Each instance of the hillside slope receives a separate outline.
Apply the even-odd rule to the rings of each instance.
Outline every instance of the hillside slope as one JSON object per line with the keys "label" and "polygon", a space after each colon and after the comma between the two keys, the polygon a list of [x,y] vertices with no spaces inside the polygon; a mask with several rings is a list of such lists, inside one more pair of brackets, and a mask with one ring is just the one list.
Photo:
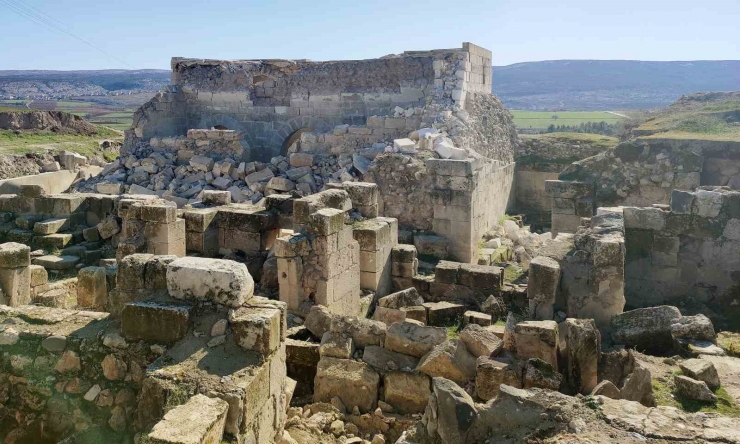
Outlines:
{"label": "hillside slope", "polygon": [[740,90],[740,61],[708,61],[662,62],[587,60],[561,60],[553,61],[531,62],[495,67],[493,73],[493,90],[508,108],[528,110],[602,110],[647,109],[668,106],[682,95],[702,91],[725,91]]}

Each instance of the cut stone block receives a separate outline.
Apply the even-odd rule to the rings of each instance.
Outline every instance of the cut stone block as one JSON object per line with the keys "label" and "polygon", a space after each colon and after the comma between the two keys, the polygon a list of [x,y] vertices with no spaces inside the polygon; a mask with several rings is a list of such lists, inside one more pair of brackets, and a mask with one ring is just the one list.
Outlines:
{"label": "cut stone block", "polygon": [[215,228],[216,222],[216,218],[219,212],[217,208],[204,208],[202,209],[194,209],[188,210],[183,213],[183,217],[186,222],[186,231],[204,232],[210,228]]}
{"label": "cut stone block", "polygon": [[396,139],[393,141],[394,145],[394,149],[401,152],[408,152],[410,153],[415,151],[415,143],[413,140],[406,138],[402,139]]}
{"label": "cut stone block", "polygon": [[581,394],[589,394],[596,386],[598,382],[598,363],[601,356],[601,336],[593,319],[582,319],[568,318],[565,322],[565,337],[567,357],[567,378],[572,387]]}
{"label": "cut stone block", "polygon": [[444,301],[440,302],[428,302],[423,304],[427,311],[427,324],[433,326],[448,326],[459,325],[462,321],[463,316],[466,310],[464,305]]}
{"label": "cut stone block", "polygon": [[61,288],[56,289],[52,289],[38,294],[34,299],[34,303],[42,306],[56,308],[67,308],[67,299],[69,295],[68,290]]}
{"label": "cut stone block", "polygon": [[279,309],[263,307],[242,307],[236,310],[230,311],[229,316],[229,322],[232,329],[235,341],[244,349],[256,351],[267,356],[280,346],[281,332],[281,313]]}
{"label": "cut stone block", "polygon": [[393,293],[378,300],[378,306],[393,309],[400,309],[404,307],[420,306],[424,304],[424,300],[419,294],[416,288],[412,287],[398,292]]}
{"label": "cut stone block", "polygon": [[48,255],[38,257],[33,260],[34,265],[38,265],[42,266],[48,270],[65,270],[73,268],[80,260],[79,256],[64,255],[62,256]]}
{"label": "cut stone block", "polygon": [[73,235],[66,233],[59,233],[55,234],[34,237],[33,241],[37,248],[50,249],[54,250],[55,249],[60,250],[64,248],[73,241]]}
{"label": "cut stone block", "polygon": [[13,242],[7,242],[0,245],[0,268],[12,268],[25,267],[30,265],[30,248],[26,245]]}
{"label": "cut stone block", "polygon": [[678,364],[680,368],[685,375],[697,380],[705,382],[711,390],[720,387],[720,379],[717,371],[714,365],[711,361],[703,359],[689,359]]}
{"label": "cut stone block", "polygon": [[385,374],[390,371],[394,371],[413,372],[418,365],[419,359],[405,354],[395,352],[379,346],[367,346],[364,350],[362,360],[368,364],[381,375]]}
{"label": "cut stone block", "polygon": [[211,205],[227,205],[231,203],[231,193],[228,191],[204,190],[201,195],[201,199],[204,204]]}
{"label": "cut stone block", "polygon": [[69,224],[69,218],[53,218],[38,222],[34,225],[33,230],[35,234],[40,235],[45,235],[54,234],[66,228]]}
{"label": "cut stone block", "polygon": [[190,257],[182,257],[167,265],[167,285],[169,294],[176,299],[210,301],[233,307],[238,307],[253,296],[254,282],[245,264],[227,260]]}
{"label": "cut stone block", "polygon": [[527,296],[529,303],[529,309],[534,319],[543,320],[552,320],[554,313],[554,306],[560,279],[560,267],[557,261],[551,258],[544,256],[537,256],[530,263],[528,287],[527,288]]}
{"label": "cut stone block", "polygon": [[31,287],[35,287],[49,283],[48,282],[48,273],[44,267],[39,265],[30,265],[29,268],[31,274],[30,277],[30,283]]}
{"label": "cut stone block", "polygon": [[157,423],[148,435],[148,442],[155,444],[214,444],[222,442],[229,404],[224,400],[217,398],[210,398],[200,394],[191,398],[188,402],[173,409],[166,413],[163,419]]}
{"label": "cut stone block", "polygon": [[390,372],[383,377],[384,384],[383,389],[384,401],[392,406],[395,412],[402,414],[424,413],[431,394],[431,379],[425,374],[401,372]]}
{"label": "cut stone block", "polygon": [[528,360],[525,370],[523,384],[523,388],[542,388],[557,391],[561,385],[562,375],[556,371],[552,365],[536,358],[532,358]]}
{"label": "cut stone block", "polygon": [[90,228],[86,228],[82,230],[83,236],[84,239],[89,242],[96,242],[100,240],[100,235],[98,230],[97,227],[92,227]]}
{"label": "cut stone block", "polygon": [[469,324],[460,332],[459,336],[471,354],[476,357],[485,356],[494,356],[502,350],[503,346],[503,341],[491,331],[477,324]]}
{"label": "cut stone block", "polygon": [[345,211],[332,208],[323,208],[310,215],[309,222],[312,233],[325,236],[337,233],[344,228]]}
{"label": "cut stone block", "polygon": [[185,337],[190,323],[190,307],[169,305],[150,302],[133,302],[125,305],[122,315],[121,329],[123,336],[130,340],[141,340],[166,343],[173,343]]}
{"label": "cut stone block", "polygon": [[124,290],[136,290],[145,288],[145,275],[147,263],[152,259],[153,255],[149,254],[131,254],[122,259],[119,264],[116,280],[116,288]]}
{"label": "cut stone block", "polygon": [[177,218],[177,207],[173,204],[169,205],[163,204],[158,205],[152,204],[142,205],[139,210],[139,218],[142,220],[161,223],[173,223]]}
{"label": "cut stone block", "polygon": [[698,381],[686,376],[678,375],[673,377],[677,395],[686,399],[695,400],[706,402],[714,403],[717,399],[704,381]]}
{"label": "cut stone block", "polygon": [[117,219],[114,216],[110,215],[104,219],[97,226],[99,234],[102,239],[108,239],[114,235],[120,232],[120,226]]}
{"label": "cut stone block", "polygon": [[41,218],[40,216],[36,215],[23,215],[16,218],[15,223],[18,228],[25,230],[32,230],[34,226]]}
{"label": "cut stone block", "polygon": [[479,325],[485,327],[490,326],[492,322],[492,316],[485,313],[478,312],[474,311],[465,311],[463,318],[463,325],[474,324]]}
{"label": "cut stone block", "polygon": [[420,360],[417,371],[424,373],[432,377],[442,377],[456,382],[462,384],[475,378],[476,372],[476,359],[467,349],[463,342],[457,339],[450,339],[435,347]]}
{"label": "cut stone block", "polygon": [[406,312],[396,309],[389,308],[378,306],[375,310],[373,317],[374,320],[382,322],[389,326],[395,323],[405,321],[406,317]]}
{"label": "cut stone block", "polygon": [[357,407],[361,413],[373,412],[377,405],[380,376],[366,363],[357,361],[324,357],[319,362],[314,383],[314,402],[330,402],[332,398],[338,397],[349,411]]}
{"label": "cut stone block", "polygon": [[77,292],[77,302],[79,307],[83,308],[101,310],[105,307],[107,301],[108,289],[107,284],[106,269],[103,267],[87,267],[80,270],[78,275]]}
{"label": "cut stone block", "polygon": [[391,325],[388,329],[385,339],[385,347],[390,350],[420,358],[429,352],[436,346],[444,342],[447,337],[446,329],[438,327],[421,326],[408,322],[402,322]]}
{"label": "cut stone block", "polygon": [[351,337],[330,331],[323,334],[321,340],[321,344],[319,350],[319,355],[323,357],[327,356],[342,359],[351,359],[354,354],[355,348]]}
{"label": "cut stone block", "polygon": [[411,307],[402,307],[401,310],[405,312],[407,320],[413,320],[425,325],[427,324],[427,315],[426,308],[422,306],[413,306]]}
{"label": "cut stone block", "polygon": [[411,245],[407,245],[401,244],[402,245],[397,245],[392,248],[392,252],[391,254],[393,262],[408,263],[413,263],[416,258],[417,260],[417,251],[415,246]]}
{"label": "cut stone block", "polygon": [[482,356],[477,359],[476,368],[476,395],[481,399],[485,401],[495,398],[498,394],[500,385],[503,384],[517,388],[522,388],[522,374],[520,369],[516,364],[499,361],[490,357]]}
{"label": "cut stone block", "polygon": [[447,239],[441,236],[429,235],[418,235],[414,237],[414,245],[420,255],[429,255],[439,259],[445,259],[448,255],[448,243]]}
{"label": "cut stone block", "polygon": [[614,343],[636,348],[641,351],[653,354],[659,354],[673,347],[673,339],[671,333],[671,326],[679,321],[682,317],[678,308],[671,306],[657,306],[632,310],[616,315],[612,320],[611,325],[612,339]]}
{"label": "cut stone block", "polygon": [[516,324],[515,331],[515,340],[517,353],[520,359],[538,358],[557,368],[558,328],[556,321],[525,321]]}
{"label": "cut stone block", "polygon": [[23,305],[27,305],[31,303],[30,290],[30,272],[29,267],[19,267],[17,268],[0,268],[0,287],[2,290],[0,297],[0,304],[14,307]]}

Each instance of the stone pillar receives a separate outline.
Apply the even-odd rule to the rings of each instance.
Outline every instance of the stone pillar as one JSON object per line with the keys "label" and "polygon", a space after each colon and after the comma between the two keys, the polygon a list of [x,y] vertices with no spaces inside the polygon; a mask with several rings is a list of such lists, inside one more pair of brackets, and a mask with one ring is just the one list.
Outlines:
{"label": "stone pillar", "polygon": [[548,257],[542,256],[538,256],[530,262],[528,287],[527,288],[527,295],[529,303],[530,316],[534,319],[539,320],[552,320],[554,313],[554,305],[559,285],[560,277],[560,267],[557,261]]}
{"label": "stone pillar", "polygon": [[188,210],[183,213],[186,229],[186,251],[190,251],[203,254],[208,257],[213,256],[218,253],[219,247],[219,233],[216,218],[218,211],[216,208],[202,208]]}
{"label": "stone pillar", "polygon": [[[360,251],[359,255],[360,265],[360,289],[374,291],[379,298],[392,292],[392,281],[391,276],[392,270],[391,251],[397,241],[397,224],[395,218],[387,222],[381,218],[377,218],[364,221],[354,225],[352,229],[354,238],[359,244]],[[395,243],[392,234],[395,230],[396,235]]]}
{"label": "stone pillar", "polygon": [[418,267],[417,250],[415,246],[402,244],[393,247],[391,253],[392,266],[391,270],[393,285],[393,291],[399,291],[413,287],[413,278],[418,272]]}
{"label": "stone pillar", "polygon": [[13,242],[9,242],[0,245],[0,287],[2,290],[0,297],[0,304],[13,307],[23,305],[27,305],[31,303],[30,289],[31,285],[30,258],[30,248],[25,245]]}
{"label": "stone pillar", "polygon": [[100,311],[104,309],[107,302],[108,291],[107,286],[106,269],[103,267],[87,267],[80,270],[78,275],[77,294],[77,305],[82,308]]}
{"label": "stone pillar", "polygon": [[592,319],[578,319],[570,318],[565,321],[567,360],[567,375],[568,381],[574,390],[582,394],[590,394],[598,382],[598,363],[601,353],[600,349],[601,337],[595,323]]}

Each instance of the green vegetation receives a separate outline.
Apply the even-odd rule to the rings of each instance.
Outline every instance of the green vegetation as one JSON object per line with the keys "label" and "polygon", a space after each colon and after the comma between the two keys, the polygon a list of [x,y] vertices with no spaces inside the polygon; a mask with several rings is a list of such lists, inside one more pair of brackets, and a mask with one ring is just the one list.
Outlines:
{"label": "green vegetation", "polygon": [[499,319],[492,325],[495,326],[504,326],[504,328],[506,324],[506,320],[504,319]]}
{"label": "green vegetation", "polygon": [[715,404],[693,400],[683,399],[673,394],[674,387],[673,380],[673,376],[682,374],[679,370],[670,375],[670,380],[666,381],[658,379],[653,379],[652,383],[653,389],[653,394],[657,405],[672,406],[688,412],[713,412],[732,417],[740,417],[740,406],[736,405],[731,395],[726,392],[722,386],[713,391],[718,400]]}
{"label": "green vegetation", "polygon": [[609,148],[619,144],[619,138],[597,134],[566,132],[555,132],[528,136],[523,136],[525,137],[541,139],[556,142],[570,143],[572,144],[585,143],[604,148]]}
{"label": "green vegetation", "polygon": [[70,134],[58,134],[48,131],[28,131],[18,132],[7,130],[0,130],[0,154],[15,154],[42,153],[46,151],[69,150],[90,157],[101,153],[108,161],[115,160],[115,154],[103,152],[99,149],[99,141],[103,139],[119,139],[123,136],[118,132],[105,127],[99,127],[97,134],[89,136]]}
{"label": "green vegetation", "polygon": [[653,138],[690,139],[724,141],[740,141],[740,100],[733,98],[725,100],[720,99],[697,102],[685,103],[679,102],[649,118],[636,129],[637,133],[644,135],[644,138]]}
{"label": "green vegetation", "polygon": [[459,337],[460,324],[452,326],[446,327],[447,335],[447,339],[458,339]]}
{"label": "green vegetation", "polygon": [[577,111],[559,112],[522,111],[516,110],[512,110],[515,125],[519,128],[526,129],[546,129],[551,125],[577,126],[581,124],[605,122],[609,124],[616,124],[623,120],[621,116],[607,112]]}
{"label": "green vegetation", "polygon": [[507,264],[504,269],[504,283],[514,283],[518,281],[525,275],[525,271],[517,265],[513,264]]}
{"label": "green vegetation", "polygon": [[736,357],[740,357],[740,333],[724,331],[717,334],[717,343],[728,355]]}

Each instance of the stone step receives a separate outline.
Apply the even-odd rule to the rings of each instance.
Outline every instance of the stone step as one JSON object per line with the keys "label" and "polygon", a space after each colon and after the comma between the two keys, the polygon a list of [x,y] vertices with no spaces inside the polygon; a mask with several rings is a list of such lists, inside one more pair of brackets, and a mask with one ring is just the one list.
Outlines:
{"label": "stone step", "polygon": [[33,227],[34,233],[38,235],[46,235],[55,234],[69,227],[69,218],[53,218],[45,220],[38,222],[37,221]]}
{"label": "stone step", "polygon": [[188,402],[169,411],[161,421],[157,423],[149,434],[148,441],[154,444],[178,444],[207,443],[220,443],[223,436],[229,404],[225,401],[218,398],[210,398],[200,394],[191,398]]}
{"label": "stone step", "polygon": [[60,250],[64,248],[73,241],[73,235],[68,233],[57,233],[49,235],[41,236],[35,236],[33,239],[34,246],[37,248],[52,249],[56,249]]}
{"label": "stone step", "polygon": [[52,289],[45,292],[41,293],[34,298],[34,302],[43,306],[57,308],[66,308],[66,304],[68,296],[68,292],[64,289],[59,288],[57,289]]}
{"label": "stone step", "polygon": [[33,265],[40,265],[49,270],[64,270],[74,268],[76,264],[80,261],[80,258],[76,256],[64,256],[46,255],[33,259]]}

